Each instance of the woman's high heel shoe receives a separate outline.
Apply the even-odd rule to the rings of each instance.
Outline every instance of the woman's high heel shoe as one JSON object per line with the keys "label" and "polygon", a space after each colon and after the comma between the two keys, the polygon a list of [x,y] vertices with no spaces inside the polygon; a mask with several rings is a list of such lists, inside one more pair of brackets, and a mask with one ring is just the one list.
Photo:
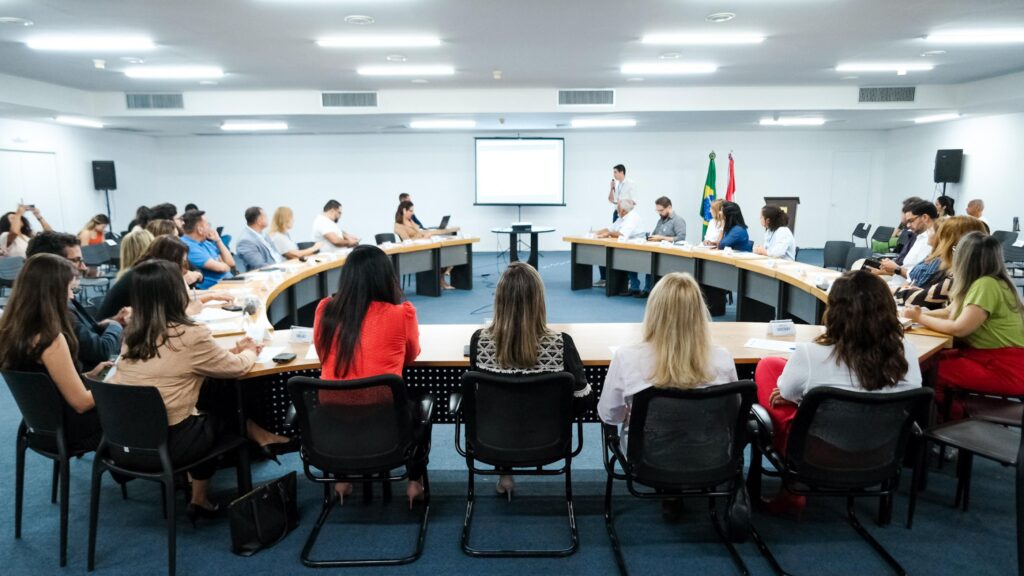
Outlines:
{"label": "woman's high heel shoe", "polygon": [[513,492],[516,484],[514,479],[512,476],[502,475],[496,485],[496,492],[499,494],[506,494],[508,502],[511,502]]}
{"label": "woman's high heel shoe", "polygon": [[806,506],[806,498],[803,496],[791,494],[787,492],[781,492],[777,496],[771,499],[766,499],[762,498],[761,502],[762,508],[767,514],[778,516],[789,516],[798,520]]}
{"label": "woman's high heel shoe", "polygon": [[[345,482],[337,482],[334,487],[335,493],[339,499],[339,505],[344,506],[344,498],[352,493],[353,489],[353,484]],[[341,489],[339,490],[339,486]]]}
{"label": "woman's high heel shoe", "polygon": [[208,519],[217,518],[220,514],[220,506],[215,504],[213,508],[208,508],[192,503],[188,503],[186,510],[186,515],[194,529],[197,524],[197,519],[202,518]]}
{"label": "woman's high heel shoe", "polygon": [[406,492],[409,504],[409,509],[412,510],[415,501],[424,499],[424,495],[425,489],[421,482],[409,480]]}
{"label": "woman's high heel shoe", "polygon": [[260,445],[260,450],[262,454],[266,459],[274,461],[276,464],[281,465],[278,456],[282,454],[292,452],[298,449],[299,445],[299,441],[294,437],[285,442]]}

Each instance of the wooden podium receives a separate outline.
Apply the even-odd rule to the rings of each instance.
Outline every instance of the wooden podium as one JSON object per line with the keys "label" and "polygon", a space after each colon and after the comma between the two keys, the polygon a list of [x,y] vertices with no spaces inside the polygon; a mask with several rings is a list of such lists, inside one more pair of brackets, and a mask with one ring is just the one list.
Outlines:
{"label": "wooden podium", "polygon": [[765,205],[773,205],[777,206],[787,213],[789,220],[788,228],[795,233],[795,226],[798,206],[800,202],[799,197],[764,197]]}

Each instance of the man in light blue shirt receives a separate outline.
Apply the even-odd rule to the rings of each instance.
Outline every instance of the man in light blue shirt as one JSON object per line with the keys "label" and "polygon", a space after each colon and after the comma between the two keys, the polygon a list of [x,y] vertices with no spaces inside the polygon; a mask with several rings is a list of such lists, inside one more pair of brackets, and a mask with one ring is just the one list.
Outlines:
{"label": "man in light blue shirt", "polygon": [[269,265],[281,262],[283,258],[276,250],[264,232],[268,226],[268,219],[264,210],[259,207],[250,207],[244,212],[247,226],[243,231],[236,247],[236,253],[248,269],[257,269]]}
{"label": "man in light blue shirt", "polygon": [[207,289],[221,280],[232,277],[231,270],[235,265],[234,258],[216,231],[215,227],[207,221],[204,211],[195,210],[186,212],[183,216],[183,228],[185,233],[181,239],[189,248],[188,258],[191,265],[203,274],[203,280],[196,286],[200,289]]}

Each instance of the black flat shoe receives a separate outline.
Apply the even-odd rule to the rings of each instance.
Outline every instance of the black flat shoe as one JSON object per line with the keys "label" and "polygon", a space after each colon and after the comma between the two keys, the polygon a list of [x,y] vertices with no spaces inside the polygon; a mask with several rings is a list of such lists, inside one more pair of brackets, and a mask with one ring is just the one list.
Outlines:
{"label": "black flat shoe", "polygon": [[271,460],[280,465],[280,460],[276,457],[279,455],[296,451],[299,449],[300,444],[298,438],[292,438],[287,441],[280,443],[273,443],[260,446],[260,451],[266,459]]}
{"label": "black flat shoe", "polygon": [[214,505],[214,508],[208,508],[191,503],[189,503],[186,509],[186,515],[193,527],[196,527],[198,518],[210,519],[219,518],[221,510],[219,505]]}

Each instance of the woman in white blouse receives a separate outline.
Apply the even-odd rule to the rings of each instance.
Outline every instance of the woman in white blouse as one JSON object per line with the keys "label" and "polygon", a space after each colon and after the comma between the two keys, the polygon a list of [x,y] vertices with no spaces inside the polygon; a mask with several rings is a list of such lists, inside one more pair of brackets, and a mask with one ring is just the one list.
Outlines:
{"label": "woman in white blouse", "polygon": [[704,245],[713,246],[717,246],[722,237],[724,228],[724,216],[722,212],[722,207],[725,201],[721,199],[713,201],[710,205],[710,209],[712,217],[707,226],[703,240]]}
{"label": "woman in white blouse", "polygon": [[296,259],[315,254],[321,247],[319,242],[310,247],[305,249],[299,249],[298,245],[291,239],[289,232],[293,225],[294,218],[292,209],[288,207],[278,207],[274,213],[269,232],[269,237],[275,248],[279,253],[289,259]]}
{"label": "woman in white blouse", "polygon": [[795,260],[797,247],[793,233],[788,227],[789,219],[787,213],[777,206],[767,205],[762,208],[760,221],[762,226],[766,231],[765,236],[765,245],[754,246],[754,253],[792,261]]}
{"label": "woman in white blouse", "polygon": [[[916,349],[904,336],[893,297],[885,281],[864,269],[845,273],[834,282],[829,292],[827,308],[823,318],[825,332],[814,341],[797,344],[788,362],[781,358],[764,358],[758,364],[755,374],[759,403],[768,410],[773,424],[775,448],[784,454],[791,422],[803,397],[813,388],[827,386],[862,392],[900,392],[921,387],[922,378]],[[781,491],[776,497],[765,504],[768,511],[775,513],[799,513],[806,504],[804,497]]]}

